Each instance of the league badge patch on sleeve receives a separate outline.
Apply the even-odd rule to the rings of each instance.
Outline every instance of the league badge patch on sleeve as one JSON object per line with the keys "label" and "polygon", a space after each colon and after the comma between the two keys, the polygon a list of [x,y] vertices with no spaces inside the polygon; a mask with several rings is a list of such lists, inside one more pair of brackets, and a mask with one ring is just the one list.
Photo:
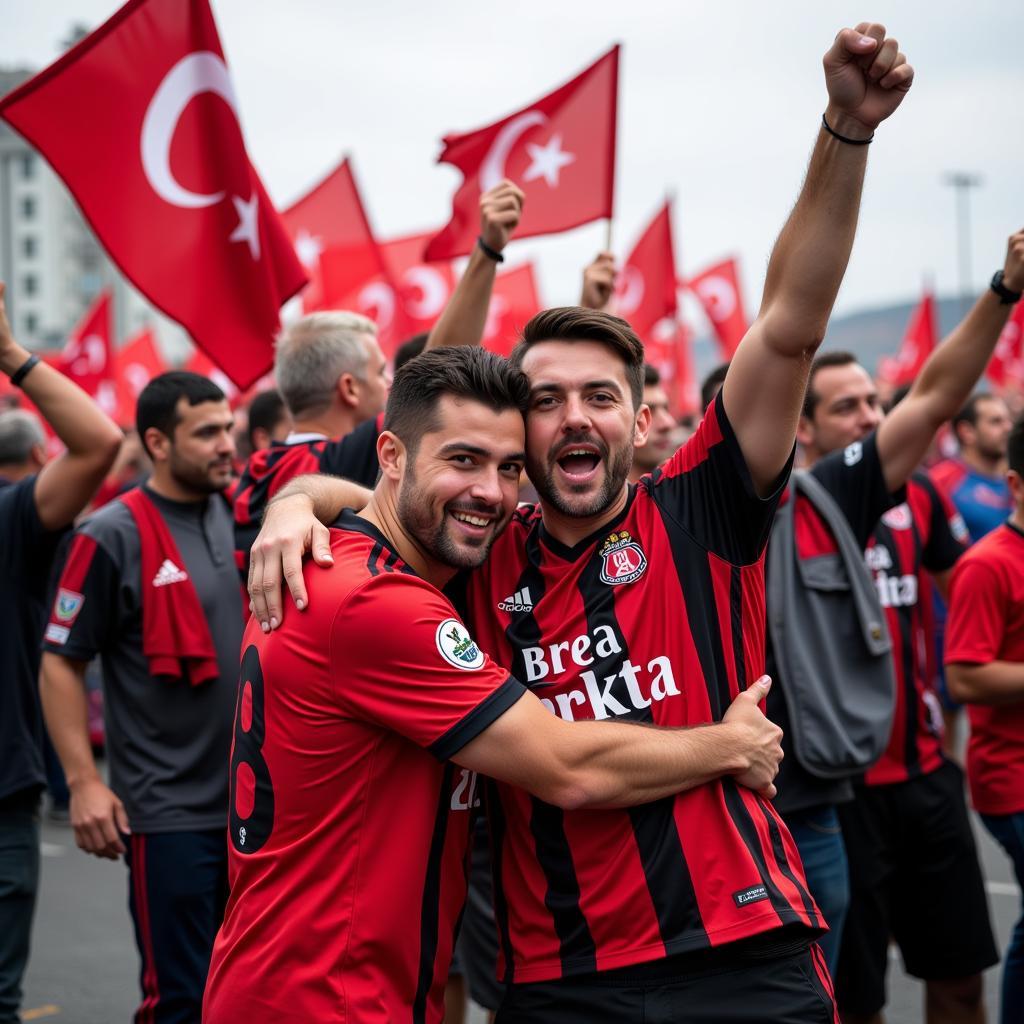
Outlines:
{"label": "league badge patch on sleeve", "polygon": [[54,606],[54,615],[57,620],[69,626],[73,624],[84,603],[84,595],[59,587]]}
{"label": "league badge patch on sleeve", "polygon": [[445,620],[438,626],[435,636],[436,645],[443,658],[454,667],[467,670],[479,669],[484,663],[484,654],[468,633],[465,627],[456,619],[450,618]]}
{"label": "league badge patch on sleeve", "polygon": [[602,561],[600,579],[605,583],[611,585],[629,584],[639,578],[646,571],[647,559],[642,549],[627,531],[612,532],[604,542],[600,550]]}

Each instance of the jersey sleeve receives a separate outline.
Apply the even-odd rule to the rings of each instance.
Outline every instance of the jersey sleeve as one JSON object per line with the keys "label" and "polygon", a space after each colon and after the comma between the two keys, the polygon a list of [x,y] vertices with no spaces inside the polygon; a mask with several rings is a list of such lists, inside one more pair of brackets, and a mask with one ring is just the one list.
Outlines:
{"label": "jersey sleeve", "polygon": [[115,628],[120,572],[109,554],[94,537],[80,529],[71,536],[64,561],[53,591],[48,620],[43,639],[43,650],[81,661],[89,661],[106,646]]}
{"label": "jersey sleeve", "polygon": [[926,474],[915,474],[913,479],[927,496],[929,507],[929,534],[922,551],[922,564],[932,573],[943,572],[952,567],[964,552],[968,534],[965,523],[950,501],[939,490]]}
{"label": "jersey sleeve", "polygon": [[331,631],[330,663],[337,699],[343,711],[398,733],[445,761],[482,732],[524,695],[526,689],[480,650],[444,595],[420,579],[401,573],[383,573],[360,586],[335,614]]}
{"label": "jersey sleeve", "polygon": [[376,444],[383,425],[383,414],[363,423],[342,438],[330,441],[325,444],[320,457],[320,468],[322,472],[338,476],[370,488],[375,485],[379,471]]}
{"label": "jersey sleeve", "polygon": [[866,545],[881,515],[906,499],[906,487],[894,492],[888,492],[881,459],[878,453],[876,433],[872,433],[862,441],[855,442],[820,459],[810,471],[829,493],[843,512],[860,546]]}
{"label": "jersey sleeve", "polygon": [[744,455],[719,395],[712,402],[696,431],[649,479],[649,489],[658,505],[706,549],[734,564],[749,564],[758,560],[765,547],[774,515],[792,467],[792,453],[768,497],[757,495]]}
{"label": "jersey sleeve", "polygon": [[986,664],[997,659],[1006,630],[1008,603],[1001,575],[995,568],[976,558],[970,557],[960,562],[954,570],[950,590],[950,600],[946,625],[944,660],[945,664],[962,663]]}

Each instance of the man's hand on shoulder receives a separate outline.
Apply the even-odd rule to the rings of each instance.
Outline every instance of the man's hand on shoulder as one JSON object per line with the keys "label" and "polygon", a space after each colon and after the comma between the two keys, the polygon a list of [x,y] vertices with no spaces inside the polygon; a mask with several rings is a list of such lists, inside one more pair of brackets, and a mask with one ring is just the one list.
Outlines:
{"label": "man's hand on shoulder", "polygon": [[781,743],[783,731],[765,716],[759,705],[766,697],[771,685],[770,677],[763,676],[736,697],[723,717],[723,722],[736,730],[738,752],[745,766],[733,774],[737,782],[769,799],[776,795],[774,781],[783,757]]}
{"label": "man's hand on shoulder", "polygon": [[895,111],[912,85],[914,73],[895,39],[887,37],[885,27],[876,23],[861,22],[855,29],[842,29],[823,59],[829,102],[826,118],[831,129],[841,135],[854,139],[868,139],[878,125]]}
{"label": "man's hand on shoulder", "polygon": [[525,199],[524,192],[510,181],[504,180],[483,194],[480,200],[481,226],[481,237],[485,245],[499,253],[505,248],[519,223]]}

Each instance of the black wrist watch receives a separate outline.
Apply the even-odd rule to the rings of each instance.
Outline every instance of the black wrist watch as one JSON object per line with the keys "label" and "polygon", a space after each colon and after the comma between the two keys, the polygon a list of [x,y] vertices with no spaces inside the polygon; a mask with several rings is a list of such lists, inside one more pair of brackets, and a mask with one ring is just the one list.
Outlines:
{"label": "black wrist watch", "polygon": [[998,295],[1001,304],[1011,305],[1017,303],[1022,298],[1022,292],[1009,289],[1003,283],[1003,279],[1004,275],[1003,270],[998,270],[994,275],[990,284],[991,289]]}

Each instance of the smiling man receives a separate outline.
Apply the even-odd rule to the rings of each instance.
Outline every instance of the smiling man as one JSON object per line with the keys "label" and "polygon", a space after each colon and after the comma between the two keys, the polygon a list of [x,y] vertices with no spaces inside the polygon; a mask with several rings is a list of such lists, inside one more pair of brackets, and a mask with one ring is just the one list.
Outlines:
{"label": "smiling man", "polygon": [[[228,791],[223,766],[228,756],[242,625],[242,604],[233,557],[232,517],[222,493],[232,479],[233,415],[221,390],[204,377],[178,370],[155,377],[138,396],[137,431],[154,466],[151,479],[101,509],[81,525],[72,538],[44,636],[40,685],[46,722],[71,791],[70,814],[79,848],[109,860],[124,856],[129,868],[130,905],[141,961],[142,1000],[137,1020],[187,1022],[198,1020],[210,952],[227,896],[225,823]],[[87,728],[85,668],[96,655],[102,657],[110,785],[104,783],[94,762]]]}

